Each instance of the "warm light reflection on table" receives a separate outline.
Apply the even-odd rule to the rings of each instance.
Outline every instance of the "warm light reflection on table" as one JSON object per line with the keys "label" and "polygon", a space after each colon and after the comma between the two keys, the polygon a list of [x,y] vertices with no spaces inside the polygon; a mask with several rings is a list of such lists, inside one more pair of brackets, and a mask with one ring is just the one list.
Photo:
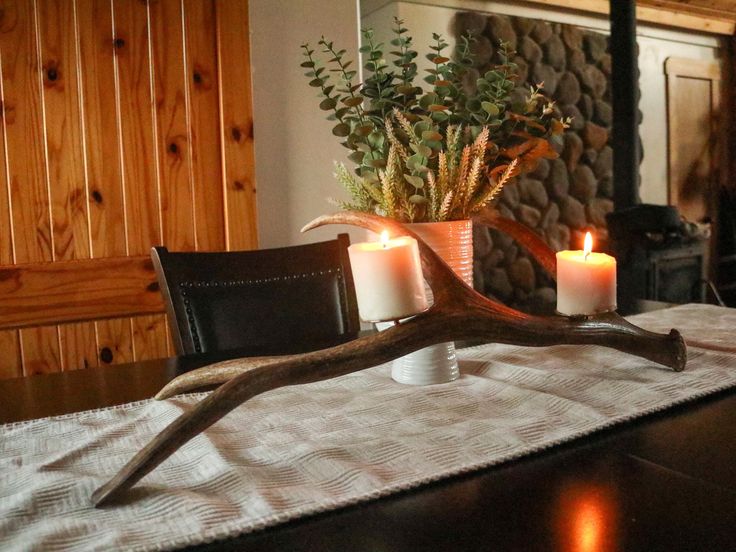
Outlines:
{"label": "warm light reflection on table", "polygon": [[577,486],[566,488],[560,499],[558,527],[562,548],[574,552],[603,552],[617,550],[615,536],[618,532],[617,527],[617,501],[615,489],[603,486]]}

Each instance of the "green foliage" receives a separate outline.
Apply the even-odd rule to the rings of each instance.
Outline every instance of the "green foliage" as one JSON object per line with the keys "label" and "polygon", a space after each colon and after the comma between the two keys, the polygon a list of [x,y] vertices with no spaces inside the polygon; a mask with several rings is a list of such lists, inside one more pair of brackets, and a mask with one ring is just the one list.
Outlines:
{"label": "green foliage", "polygon": [[305,75],[312,87],[319,89],[320,107],[334,124],[332,131],[351,152],[347,157],[356,165],[355,176],[342,165],[337,166],[336,177],[354,199],[340,207],[380,213],[405,222],[454,220],[466,217],[487,205],[514,175],[533,169],[540,157],[557,157],[548,140],[562,133],[569,122],[553,118],[553,104],[544,97],[539,86],[533,88],[525,102],[513,106],[510,97],[515,85],[517,66],[510,61],[513,53],[505,43],[500,44],[501,63],[476,79],[474,92],[469,93],[464,83],[473,64],[473,36],[462,37],[452,58],[444,55],[449,46],[442,36],[435,33],[426,57],[432,65],[424,79],[427,89],[417,85],[418,70],[412,38],[400,19],[395,19],[390,51],[384,55],[384,44],[377,43],[372,29],[362,30],[364,44],[361,49],[366,77],[363,83],[355,81],[357,74],[343,49],[336,49],[332,42],[322,37],[318,44],[326,61],[317,57],[308,44],[303,45]]}

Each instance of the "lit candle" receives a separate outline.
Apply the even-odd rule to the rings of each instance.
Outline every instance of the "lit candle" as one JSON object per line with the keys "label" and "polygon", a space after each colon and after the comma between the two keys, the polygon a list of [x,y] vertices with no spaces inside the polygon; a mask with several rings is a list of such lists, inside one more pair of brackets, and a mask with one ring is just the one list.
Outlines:
{"label": "lit candle", "polygon": [[584,250],[565,250],[557,253],[557,312],[564,315],[587,315],[616,310],[616,259],[603,253],[592,252],[592,238],[589,231],[585,237]]}
{"label": "lit candle", "polygon": [[369,242],[353,244],[348,249],[355,287],[360,317],[367,322],[387,320],[396,320],[422,312],[428,308],[424,287],[417,241],[413,237],[405,236],[389,239],[388,233],[383,231],[380,242]]}

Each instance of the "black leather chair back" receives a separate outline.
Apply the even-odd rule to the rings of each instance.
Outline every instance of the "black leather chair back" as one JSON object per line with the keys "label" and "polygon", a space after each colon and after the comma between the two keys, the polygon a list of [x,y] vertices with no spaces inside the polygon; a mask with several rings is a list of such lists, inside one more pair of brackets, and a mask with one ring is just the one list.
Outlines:
{"label": "black leather chair back", "polygon": [[299,353],[328,347],[356,338],[360,328],[352,276],[347,251],[349,236],[341,233],[336,240],[292,247],[236,252],[171,253],[164,247],[153,247],[151,254],[166,305],[171,330],[178,355],[238,349],[245,355],[254,356]]}

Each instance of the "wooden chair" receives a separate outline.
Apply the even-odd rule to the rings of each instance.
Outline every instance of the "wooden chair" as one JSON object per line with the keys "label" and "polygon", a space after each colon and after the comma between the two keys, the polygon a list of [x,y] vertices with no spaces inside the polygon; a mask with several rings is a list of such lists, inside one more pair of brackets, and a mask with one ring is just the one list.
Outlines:
{"label": "wooden chair", "polygon": [[292,247],[236,252],[196,253],[170,252],[164,247],[153,247],[151,255],[166,307],[174,343],[178,354],[240,349],[244,355],[252,356],[299,353],[328,347],[356,338],[360,328],[352,276],[347,251],[350,236],[341,233],[336,240]]}

